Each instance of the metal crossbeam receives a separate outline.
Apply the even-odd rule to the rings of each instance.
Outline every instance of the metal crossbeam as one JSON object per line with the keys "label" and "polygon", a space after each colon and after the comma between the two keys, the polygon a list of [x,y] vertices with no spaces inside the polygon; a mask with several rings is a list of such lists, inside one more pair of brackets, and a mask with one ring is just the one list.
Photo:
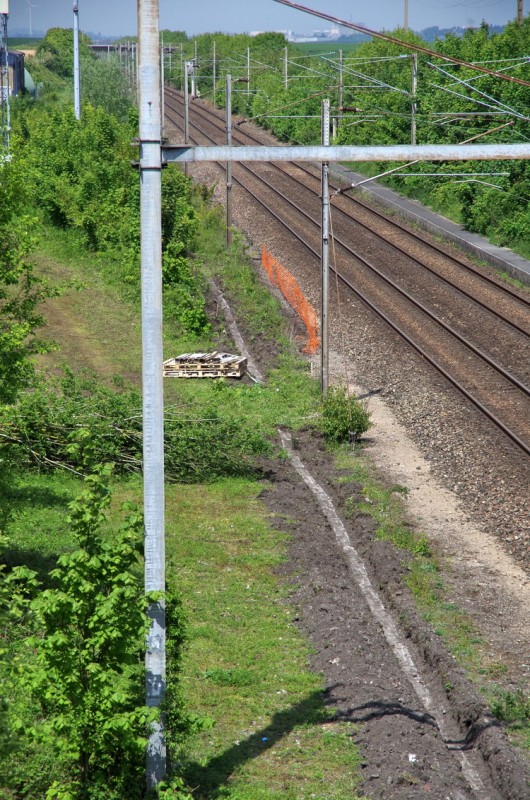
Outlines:
{"label": "metal crossbeam", "polygon": [[340,146],[225,146],[168,146],[162,148],[163,160],[167,163],[181,163],[227,161],[238,162],[248,161],[275,162],[283,161],[362,162],[452,161],[483,160],[517,160],[530,159],[530,144],[449,145],[433,144],[426,145]]}

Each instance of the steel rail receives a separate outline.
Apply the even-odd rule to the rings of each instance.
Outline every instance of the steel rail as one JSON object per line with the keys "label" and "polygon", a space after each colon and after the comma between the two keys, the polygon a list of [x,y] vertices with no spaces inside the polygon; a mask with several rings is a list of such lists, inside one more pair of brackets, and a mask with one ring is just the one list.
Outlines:
{"label": "steel rail", "polygon": [[[486,417],[498,427],[506,436],[530,457],[530,448],[527,444],[480,401],[476,398],[420,345],[415,342],[400,326],[393,322],[383,310],[360,291],[339,271],[330,266],[331,270],[337,275],[338,279],[400,336]],[[530,389],[480,351],[428,311],[390,280],[348,247],[339,242],[344,249],[372,270],[393,288],[402,294],[421,310],[422,310],[450,334],[470,349],[489,366],[522,391],[525,395],[530,395]],[[319,261],[320,253],[308,243],[267,204],[262,200],[238,178],[233,179],[246,191],[307,249]],[[253,172],[244,164],[240,164],[255,178],[266,185],[289,204],[318,227],[314,220],[281,192],[271,185],[263,178]],[[206,138],[213,138],[192,123]],[[224,168],[221,162],[219,167]]]}
{"label": "steel rail", "polygon": [[[431,274],[441,282],[446,284],[480,307],[506,324],[523,336],[530,338],[530,333],[518,325],[503,314],[480,300],[439,273],[434,269],[416,257],[407,252],[405,248],[386,239],[352,214],[336,205],[333,207],[340,213],[382,241],[388,246],[393,248]],[[270,166],[286,176],[295,183],[315,195],[320,195],[293,175],[286,169],[279,165],[271,162]],[[399,225],[395,226],[411,238],[430,247],[430,243]],[[467,269],[467,265],[450,255],[445,254],[441,248],[433,246],[434,250],[454,262],[461,268]],[[318,183],[319,178],[310,170],[300,165],[296,166]],[[509,296],[522,301],[523,304],[530,305],[530,302],[510,290],[506,290]],[[208,123],[220,130],[224,130],[212,121],[196,107],[194,112],[208,120]],[[504,292],[505,288],[486,276],[486,281]],[[378,212],[373,213],[386,224],[387,218]],[[476,274],[479,278],[483,277],[479,271],[471,267],[471,273]],[[256,137],[246,132],[243,135],[255,140],[259,141]],[[370,208],[360,202],[361,206],[370,212]],[[350,197],[351,202],[358,202]]]}
{"label": "steel rail", "polygon": [[[500,283],[491,277],[484,274],[478,269],[466,263],[454,255],[448,253],[436,243],[428,241],[418,234],[409,230],[402,223],[390,218],[359,199],[350,195],[341,194],[354,205],[358,205],[387,224],[402,232],[414,240],[416,240],[454,263],[460,268],[475,275],[482,280],[525,306],[530,307],[530,300],[519,295],[508,286]],[[304,164],[296,162],[297,169],[318,180],[311,168]],[[255,142],[261,143],[257,137],[246,131],[242,134]],[[335,190],[346,189],[331,181],[329,186]],[[171,89],[170,94],[180,101],[180,96],[177,91]],[[278,164],[273,164],[276,168],[289,175],[287,171],[281,168]],[[195,106],[195,112],[200,114],[203,109],[199,106]],[[220,120],[218,114],[213,114],[213,116]],[[298,180],[290,175],[293,181]],[[351,216],[356,222],[360,222]],[[209,121],[211,125],[215,123]]]}

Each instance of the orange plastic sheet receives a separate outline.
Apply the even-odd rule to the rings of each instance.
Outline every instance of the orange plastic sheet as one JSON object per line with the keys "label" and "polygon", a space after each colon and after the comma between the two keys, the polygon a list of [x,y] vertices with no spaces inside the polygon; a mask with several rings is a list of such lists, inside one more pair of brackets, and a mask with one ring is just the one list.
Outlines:
{"label": "orange plastic sheet", "polygon": [[264,245],[262,251],[262,264],[267,273],[272,284],[278,288],[284,297],[303,322],[307,330],[308,340],[302,351],[313,355],[318,351],[320,344],[318,333],[317,315],[314,308],[305,297],[293,275],[274,258]]}

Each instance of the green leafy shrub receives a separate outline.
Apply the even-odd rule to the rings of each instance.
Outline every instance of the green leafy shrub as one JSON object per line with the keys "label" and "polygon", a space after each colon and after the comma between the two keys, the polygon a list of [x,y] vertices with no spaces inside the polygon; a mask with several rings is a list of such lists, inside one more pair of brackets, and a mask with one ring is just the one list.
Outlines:
{"label": "green leafy shrub", "polygon": [[[39,381],[32,391],[22,394],[17,405],[0,408],[0,433],[6,450],[18,465],[48,470],[60,467],[83,472],[83,451],[76,442],[79,431],[89,430],[94,460],[112,462],[119,473],[140,472],[142,459],[142,407],[140,392],[133,388],[117,390],[106,387],[91,378],[78,377],[66,370],[65,377]],[[271,447],[261,434],[243,427],[239,419],[220,416],[215,409],[193,407],[189,405],[170,415],[165,422],[165,460],[168,479],[184,482],[208,481],[225,475],[248,475],[254,472],[252,456],[268,452]]]}
{"label": "green leafy shrub", "polygon": [[530,726],[530,695],[526,693],[521,689],[517,689],[513,691],[502,690],[498,692],[491,704],[492,713],[501,721],[517,726]]}
{"label": "green leafy shrub", "polygon": [[27,211],[27,204],[31,190],[24,166],[18,159],[0,164],[0,404],[13,402],[21,389],[31,383],[34,373],[34,367],[31,357],[35,354],[49,349],[45,342],[39,339],[36,333],[43,320],[39,307],[44,299],[54,294],[35,274],[28,256],[37,241],[32,231],[35,226],[35,219]]}
{"label": "green leafy shrub", "polygon": [[[21,719],[16,729],[22,746],[35,744],[53,753],[56,760],[55,768],[40,776],[42,796],[49,800],[67,800],[137,798],[143,797],[144,754],[149,726],[157,714],[143,703],[143,655],[148,624],[146,612],[147,601],[138,567],[142,546],[143,518],[133,506],[127,506],[125,522],[109,542],[100,533],[110,501],[109,481],[111,469],[109,465],[99,467],[85,479],[85,489],[78,499],[70,504],[70,523],[78,546],[74,552],[59,558],[57,567],[51,574],[52,587],[36,593],[28,605],[35,634],[29,643],[36,656],[18,664],[18,679],[40,710],[33,720]],[[28,580],[27,571],[14,570],[14,577]],[[20,775],[18,790],[24,792],[23,779]]]}
{"label": "green leafy shrub", "polygon": [[[83,108],[82,120],[77,121],[71,108],[39,109],[23,118],[26,141],[24,156],[34,187],[34,199],[52,225],[79,231],[86,248],[105,257],[111,263],[113,275],[119,284],[138,298],[140,286],[140,191],[138,173],[131,169],[131,141],[136,134],[137,118],[136,111],[124,105],[114,109],[121,119],[101,108],[86,104]],[[190,254],[194,245],[198,226],[197,215],[194,209],[192,183],[172,164],[162,173],[162,239],[165,304],[168,315],[184,331],[196,334],[205,333],[209,328],[201,282],[191,265]],[[100,78],[96,64],[89,71],[97,84]],[[96,84],[94,99],[99,98]]]}
{"label": "green leafy shrub", "polygon": [[370,416],[360,403],[342,387],[330,387],[323,397],[321,427],[326,439],[331,442],[352,442],[363,434],[371,427]]}

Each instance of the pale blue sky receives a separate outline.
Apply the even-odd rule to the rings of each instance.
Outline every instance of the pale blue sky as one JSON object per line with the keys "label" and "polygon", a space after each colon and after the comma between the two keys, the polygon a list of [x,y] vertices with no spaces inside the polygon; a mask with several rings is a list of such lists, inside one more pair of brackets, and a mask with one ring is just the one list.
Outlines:
{"label": "pale blue sky", "polygon": [[[160,0],[160,27],[185,30],[190,34],[215,31],[238,32],[279,29],[306,32],[330,26],[324,21],[287,8],[271,0],[189,0]],[[484,19],[493,24],[502,24],[516,16],[517,0],[409,0],[409,22],[411,27],[418,30],[433,25],[441,27],[476,25]],[[390,30],[403,23],[404,0],[379,0],[369,3],[364,0],[300,0],[301,4],[347,20],[363,24],[370,28]],[[100,32],[104,35],[123,35],[136,33],[136,0],[78,0],[81,29],[89,31]],[[40,31],[55,26],[72,27],[72,0],[10,0],[10,30],[29,27],[29,7],[30,3],[33,31]],[[525,12],[530,11],[530,0],[525,0]]]}

